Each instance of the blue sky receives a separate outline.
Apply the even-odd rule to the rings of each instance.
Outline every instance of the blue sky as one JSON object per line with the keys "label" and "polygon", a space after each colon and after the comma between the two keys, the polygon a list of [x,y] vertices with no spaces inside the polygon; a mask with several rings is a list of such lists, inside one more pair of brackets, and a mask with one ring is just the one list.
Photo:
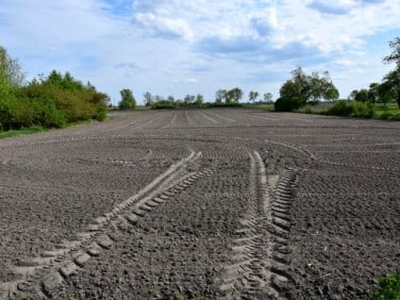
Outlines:
{"label": "blue sky", "polygon": [[85,82],[90,81],[101,91],[109,94],[114,104],[120,101],[120,89],[131,88],[138,102],[143,102],[143,93],[148,91],[154,95],[183,97],[187,94],[204,94],[206,101],[213,101],[217,90],[238,87],[244,91],[244,101],[251,90],[261,93],[271,92],[277,99],[280,87],[290,76],[290,71],[300,65],[307,73],[329,71],[342,97],[346,98],[353,89],[368,87],[369,83],[378,81],[395,66],[385,65],[381,62],[382,57],[391,53],[387,43],[400,35],[400,0],[342,0],[332,1],[310,0],[220,0],[145,0],[44,0],[36,1],[14,0],[2,0],[0,8],[0,45],[6,48],[11,56],[18,59],[28,80],[40,74],[48,75],[53,69],[63,72],[68,71],[76,78]]}

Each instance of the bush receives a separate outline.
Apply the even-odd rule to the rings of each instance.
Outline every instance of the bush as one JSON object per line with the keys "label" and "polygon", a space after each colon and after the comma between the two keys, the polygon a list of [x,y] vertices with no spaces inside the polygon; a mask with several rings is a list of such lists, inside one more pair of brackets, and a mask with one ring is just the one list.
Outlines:
{"label": "bush", "polygon": [[326,111],[325,110],[325,114],[330,115],[340,116],[355,117],[371,118],[373,115],[373,109],[371,104],[369,103],[365,103],[353,101],[338,101]]}
{"label": "bush", "polygon": [[393,274],[383,277],[379,279],[379,290],[378,290],[372,295],[371,300],[400,300],[400,269],[394,274]]}
{"label": "bush", "polygon": [[299,113],[312,114],[316,113],[315,112],[312,105],[311,104],[307,104],[307,105],[299,109],[298,110]]}
{"label": "bush", "polygon": [[291,112],[296,110],[300,108],[302,103],[302,101],[298,98],[292,98],[280,97],[282,98],[278,98],[275,103],[275,111],[282,112]]}
{"label": "bush", "polygon": [[160,101],[156,102],[151,105],[151,109],[173,109],[177,107],[177,104],[174,102],[169,101],[165,100]]}
{"label": "bush", "polygon": [[352,102],[353,108],[354,106],[354,111],[351,117],[357,117],[368,118],[372,118],[373,114],[373,108],[371,103],[370,102],[366,102],[366,103],[355,101],[357,102]]}
{"label": "bush", "polygon": [[107,102],[108,98],[106,94],[100,93],[92,89],[72,90],[62,89],[54,85],[43,82],[42,83],[34,82],[26,87],[20,89],[18,96],[18,98],[27,98],[37,104],[38,109],[45,113],[49,114],[51,111],[51,116],[55,118],[59,118],[58,122],[53,122],[56,127],[64,126],[66,123],[70,123],[94,119],[97,120],[105,120],[107,109]]}

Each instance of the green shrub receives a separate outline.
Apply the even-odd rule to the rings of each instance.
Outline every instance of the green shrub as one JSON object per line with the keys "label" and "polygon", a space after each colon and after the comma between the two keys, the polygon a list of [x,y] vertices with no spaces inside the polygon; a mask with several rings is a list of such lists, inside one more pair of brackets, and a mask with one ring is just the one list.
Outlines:
{"label": "green shrub", "polygon": [[367,102],[367,103],[360,102],[354,101],[338,101],[333,105],[326,111],[325,110],[325,114],[330,115],[353,117],[371,118],[373,115],[373,108],[371,104]]}
{"label": "green shrub", "polygon": [[379,279],[379,290],[378,290],[372,295],[371,300],[400,300],[400,268],[396,273],[388,275]]}
{"label": "green shrub", "polygon": [[219,102],[216,102],[212,103],[205,103],[204,106],[205,107],[221,108],[226,107],[236,108],[239,107],[244,107],[244,105],[243,104],[238,102],[226,103]]}
{"label": "green shrub", "polygon": [[373,108],[370,102],[360,102],[356,101],[351,103],[354,109],[353,114],[352,112],[351,116],[354,117],[371,118],[373,115]]}
{"label": "green shrub", "polygon": [[302,103],[301,99],[297,98],[292,98],[280,97],[282,98],[278,98],[275,103],[275,111],[282,112],[291,112],[296,110],[300,108],[302,104]]}
{"label": "green shrub", "polygon": [[338,101],[333,105],[326,111],[325,110],[325,114],[329,115],[342,116],[350,116],[354,111],[354,109],[350,102],[346,101]]}
{"label": "green shrub", "polygon": [[299,113],[311,114],[315,113],[315,112],[312,105],[310,104],[305,105],[307,106],[302,107],[299,109],[298,110]]}
{"label": "green shrub", "polygon": [[164,101],[159,101],[154,103],[151,105],[151,109],[173,109],[177,107],[177,104],[174,102],[163,100]]}
{"label": "green shrub", "polygon": [[39,124],[45,126],[58,127],[62,127],[69,123],[89,120],[94,119],[100,121],[106,119],[108,95],[97,92],[92,88],[84,89],[61,89],[60,87],[44,82],[33,82],[26,87],[20,89],[18,98],[26,98],[35,103],[43,118],[46,114],[50,121],[46,122],[40,118]]}

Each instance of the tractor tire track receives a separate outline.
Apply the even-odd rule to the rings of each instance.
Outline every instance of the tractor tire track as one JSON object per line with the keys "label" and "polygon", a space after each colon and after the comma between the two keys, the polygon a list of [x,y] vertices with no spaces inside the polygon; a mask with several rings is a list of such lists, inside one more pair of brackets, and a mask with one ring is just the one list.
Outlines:
{"label": "tractor tire track", "polygon": [[289,299],[285,287],[291,278],[288,268],[290,264],[288,256],[290,252],[288,245],[288,236],[291,224],[289,211],[291,203],[292,186],[296,178],[296,172],[292,170],[285,170],[279,175],[267,173],[267,168],[257,151],[250,153],[250,201],[246,214],[239,221],[240,226],[236,231],[237,238],[233,241],[231,249],[232,253],[230,265],[226,266],[216,280],[216,284],[219,288],[219,299]]}
{"label": "tractor tire track", "polygon": [[167,201],[177,194],[184,190],[202,177],[210,175],[213,171],[208,169],[200,171],[190,172],[186,170],[189,165],[193,165],[201,157],[201,153],[192,151],[189,156],[171,165],[170,168],[133,196],[118,205],[111,211],[93,220],[88,226],[86,230],[77,234],[79,238],[75,241],[69,241],[55,245],[53,249],[41,253],[40,257],[33,257],[19,262],[13,270],[16,274],[20,274],[24,278],[11,282],[0,283],[0,299],[24,298],[33,294],[45,298],[52,298],[52,291],[65,281],[68,277],[84,267],[85,263],[93,257],[97,257],[101,252],[112,247],[115,241],[110,233],[111,229],[122,229],[135,224],[138,219],[149,213],[159,205]]}

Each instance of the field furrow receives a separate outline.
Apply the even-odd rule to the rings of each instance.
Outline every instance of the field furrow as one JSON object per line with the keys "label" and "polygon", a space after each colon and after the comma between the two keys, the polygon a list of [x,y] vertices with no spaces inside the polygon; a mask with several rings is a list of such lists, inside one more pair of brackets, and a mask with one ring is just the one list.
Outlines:
{"label": "field furrow", "polygon": [[43,133],[0,140],[0,299],[367,299],[378,286],[377,278],[395,271],[400,265],[400,128],[400,123],[283,113],[269,113],[254,109],[216,109],[205,110],[180,110],[113,112],[113,120]]}

